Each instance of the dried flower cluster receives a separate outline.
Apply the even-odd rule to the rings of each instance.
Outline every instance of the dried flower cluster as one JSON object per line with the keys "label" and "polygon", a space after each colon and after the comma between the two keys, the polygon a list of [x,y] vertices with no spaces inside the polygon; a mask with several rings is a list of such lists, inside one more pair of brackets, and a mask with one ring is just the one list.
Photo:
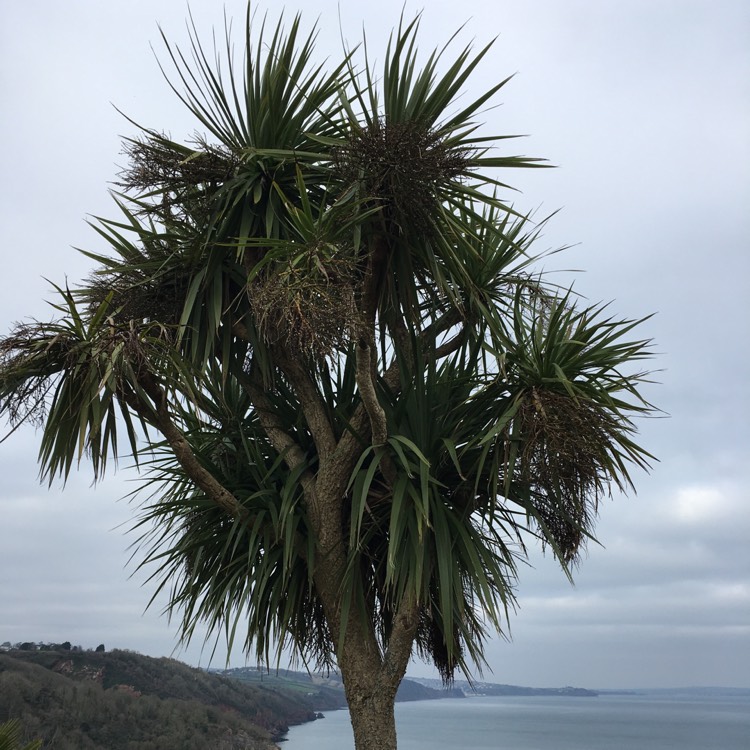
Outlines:
{"label": "dried flower cluster", "polygon": [[359,319],[353,286],[354,272],[354,261],[345,254],[328,258],[317,248],[313,247],[253,281],[248,291],[251,307],[261,333],[269,343],[281,343],[290,350],[316,357],[328,357],[334,350],[347,346],[358,326]]}
{"label": "dried flower cluster", "polygon": [[566,393],[533,387],[522,403],[517,414],[522,440],[521,471],[522,481],[531,488],[535,509],[566,560],[573,561],[586,539],[582,530],[591,527],[590,513],[596,513],[598,500],[607,487],[612,475],[607,469],[612,454],[617,452],[613,436],[622,431],[622,427],[602,407],[583,398],[575,398]]}
{"label": "dried flower cluster", "polygon": [[[18,323],[11,332],[0,340],[0,385],[5,388],[15,386],[15,396],[4,404],[10,423],[16,425],[28,421],[37,427],[42,426],[46,415],[46,397],[50,387],[48,376],[44,367],[36,365],[35,361],[42,352],[44,356],[44,364],[55,362],[59,371],[64,366],[69,350],[69,340],[46,324],[38,322]],[[15,374],[23,371],[27,368],[32,371],[32,376],[23,378]],[[15,378],[17,383],[10,382]]]}
{"label": "dried flower cluster", "polygon": [[436,202],[436,185],[444,184],[462,176],[466,170],[470,152],[464,148],[451,147],[439,132],[418,122],[390,122],[378,120],[371,125],[354,130],[346,146],[336,150],[334,157],[337,170],[346,183],[360,183],[365,196],[381,203],[385,220],[400,233],[415,230],[421,232],[427,231],[434,221]]}
{"label": "dried flower cluster", "polygon": [[102,275],[93,277],[87,290],[88,300],[93,307],[97,307],[108,298],[112,318],[118,325],[134,321],[147,323],[158,322],[167,326],[177,326],[180,321],[186,296],[190,283],[190,276],[186,270],[182,275],[173,272],[163,278],[149,278],[134,271],[130,274]]}
{"label": "dried flower cluster", "polygon": [[151,214],[162,221],[171,219],[176,214],[189,214],[194,217],[206,212],[208,204],[218,188],[234,175],[240,160],[227,147],[210,144],[201,136],[195,135],[191,143],[195,150],[179,149],[163,135],[149,133],[143,138],[130,140],[125,143],[124,152],[129,161],[128,167],[121,172],[118,187],[154,199],[152,203],[142,202],[143,213]]}

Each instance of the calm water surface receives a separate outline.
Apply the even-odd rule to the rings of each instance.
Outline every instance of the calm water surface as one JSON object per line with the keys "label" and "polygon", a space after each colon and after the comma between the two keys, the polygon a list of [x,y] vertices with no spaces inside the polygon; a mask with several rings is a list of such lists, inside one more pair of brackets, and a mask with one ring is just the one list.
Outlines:
{"label": "calm water surface", "polygon": [[[639,695],[601,695],[595,698],[538,697],[496,697],[436,700],[396,704],[399,750],[426,750],[434,748],[469,748],[479,750],[750,750],[750,694],[696,696],[658,692]],[[324,719],[291,729],[282,750],[353,750],[354,745],[347,711],[328,712]]]}

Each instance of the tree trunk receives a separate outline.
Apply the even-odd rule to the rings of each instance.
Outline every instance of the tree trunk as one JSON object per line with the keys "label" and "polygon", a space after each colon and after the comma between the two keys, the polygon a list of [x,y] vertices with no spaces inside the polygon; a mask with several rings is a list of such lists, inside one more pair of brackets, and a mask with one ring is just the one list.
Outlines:
{"label": "tree trunk", "polygon": [[[355,606],[350,609],[343,639],[336,644],[336,660],[343,682],[353,730],[356,750],[396,750],[397,746],[394,707],[396,693],[409,661],[415,628],[411,624],[416,621],[409,608],[408,616],[397,617],[385,653],[381,652],[374,630],[374,623]],[[323,601],[333,599],[334,606],[329,609],[328,620],[332,633],[339,635],[341,629],[339,592],[341,586],[333,575],[321,576],[322,572],[336,555],[331,555],[318,569],[317,579],[325,578]],[[330,586],[331,581],[337,582],[334,588]]]}
{"label": "tree trunk", "polygon": [[367,695],[350,695],[350,690],[346,690],[356,750],[396,750],[397,744],[394,708],[395,696],[384,692],[377,693],[371,692]]}
{"label": "tree trunk", "polygon": [[343,532],[343,509],[350,472],[361,449],[357,443],[348,444],[343,437],[338,447],[347,446],[333,459],[323,462],[314,483],[305,487],[310,522],[316,537],[317,554],[314,579],[335,644],[336,661],[342,676],[354,734],[356,750],[397,750],[394,706],[396,693],[408,665],[418,624],[418,608],[411,595],[404,595],[394,618],[387,643],[381,645],[376,633],[375,614],[363,611],[354,600],[346,605],[346,624],[342,629],[342,596],[347,584],[347,540]]}
{"label": "tree trunk", "polygon": [[396,750],[397,744],[394,705],[398,683],[392,684],[392,680],[384,680],[383,670],[373,676],[371,669],[364,664],[349,664],[347,669],[340,665],[347,699],[354,736],[356,750]]}
{"label": "tree trunk", "polygon": [[394,626],[384,654],[379,652],[371,623],[364,623],[352,611],[342,647],[338,649],[337,658],[343,681],[354,735],[356,750],[396,750],[397,744],[394,706],[396,693],[407,669],[416,628],[415,608],[410,599],[405,601],[394,622]]}
{"label": "tree trunk", "polygon": [[[349,613],[343,641],[337,644],[336,658],[343,682],[353,730],[356,750],[396,750],[397,746],[394,707],[396,692],[407,667],[412,634],[404,634],[397,640],[408,641],[409,647],[407,654],[399,652],[396,659],[383,657],[374,634],[372,622],[366,621],[354,607]],[[329,625],[334,633],[339,633],[340,626],[339,611],[337,600],[335,614],[329,617]]]}

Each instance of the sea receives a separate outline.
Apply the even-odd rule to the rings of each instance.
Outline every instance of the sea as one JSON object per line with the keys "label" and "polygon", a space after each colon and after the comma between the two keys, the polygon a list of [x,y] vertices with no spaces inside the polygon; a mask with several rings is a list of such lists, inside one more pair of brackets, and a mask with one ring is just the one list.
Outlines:
{"label": "sea", "polygon": [[[484,750],[750,750],[750,690],[709,689],[705,690],[647,691],[625,694],[600,693],[597,697],[529,696],[517,697],[477,697],[409,702],[396,704],[398,750],[432,750],[438,748]],[[326,712],[323,719],[291,728],[281,750],[354,750],[353,737],[347,710]]]}

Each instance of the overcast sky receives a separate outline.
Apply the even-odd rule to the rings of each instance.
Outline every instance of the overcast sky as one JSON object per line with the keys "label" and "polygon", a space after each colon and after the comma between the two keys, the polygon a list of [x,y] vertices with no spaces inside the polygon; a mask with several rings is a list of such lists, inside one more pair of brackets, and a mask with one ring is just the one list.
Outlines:
{"label": "overcast sky", "polygon": [[[543,246],[574,245],[554,267],[583,269],[575,287],[592,300],[614,300],[613,311],[630,317],[657,313],[642,330],[656,341],[658,381],[647,393],[670,417],[641,423],[642,442],[661,459],[650,474],[636,475],[638,495],[604,501],[598,531],[602,547],[591,546],[572,588],[551,560],[535,553],[532,568],[522,570],[510,643],[497,638],[487,649],[493,682],[608,687],[715,685],[750,687],[750,415],[747,392],[750,258],[750,8],[746,0],[532,0],[528,2],[429,0],[422,23],[422,50],[441,44],[466,20],[461,40],[498,41],[470,86],[476,94],[510,73],[518,73],[485,117],[491,132],[529,134],[514,151],[547,158],[559,168],[506,177],[524,192],[513,197],[516,206],[547,213],[561,209],[544,233]],[[8,0],[0,11],[0,101],[2,273],[0,277],[0,332],[27,316],[48,317],[49,281],[79,280],[90,266],[72,247],[103,249],[84,218],[115,212],[106,190],[122,162],[118,137],[135,132],[115,106],[140,123],[184,139],[196,128],[161,79],[150,45],[160,52],[158,22],[172,40],[184,41],[184,0],[69,0],[65,3]],[[175,653],[177,627],[160,614],[164,598],[143,614],[153,589],[129,559],[132,536],[125,533],[135,508],[119,498],[131,490],[133,475],[123,470],[94,489],[86,465],[65,487],[42,488],[36,480],[37,435],[27,429],[0,445],[0,641],[63,641],[94,648],[98,643],[207,664],[199,644]],[[355,44],[366,26],[371,53],[381,59],[388,31],[398,20],[402,0],[341,4],[343,36]],[[310,24],[320,17],[319,54],[336,60],[341,50],[336,0],[299,0],[286,10],[301,10]],[[223,24],[221,3],[193,2],[196,24],[207,33]],[[227,14],[242,26],[245,2],[226,0]],[[431,676],[429,667],[416,662],[411,674]],[[422,7],[408,2],[407,16]]]}

